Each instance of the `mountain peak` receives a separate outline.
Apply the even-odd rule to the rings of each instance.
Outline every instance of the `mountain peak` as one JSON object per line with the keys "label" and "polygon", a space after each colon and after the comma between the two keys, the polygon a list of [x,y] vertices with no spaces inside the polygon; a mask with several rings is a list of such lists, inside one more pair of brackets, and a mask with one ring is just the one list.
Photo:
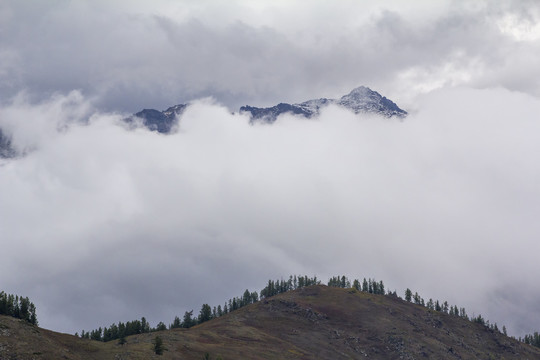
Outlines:
{"label": "mountain peak", "polygon": [[357,94],[361,96],[371,94],[373,93],[378,94],[378,93],[372,90],[368,87],[363,86],[359,86],[359,87],[353,89],[348,95],[355,95]]}
{"label": "mountain peak", "polygon": [[[240,113],[249,113],[252,121],[260,121],[272,123],[283,113],[290,113],[308,118],[318,115],[323,108],[333,104],[343,107],[357,114],[362,113],[374,114],[388,118],[396,117],[403,118],[407,116],[407,112],[401,109],[393,102],[385,97],[365,86],[359,86],[340,98],[336,99],[321,98],[308,100],[300,103],[292,104],[282,102],[274,106],[266,108],[260,108],[247,105],[240,108]],[[151,109],[145,109],[125,119],[126,122],[132,124],[137,118],[142,119],[143,125],[152,131],[157,131],[161,133],[169,133],[177,121],[177,117],[182,114],[188,105],[186,104],[179,104],[162,111]]]}
{"label": "mountain peak", "polygon": [[342,96],[338,103],[343,106],[354,111],[357,114],[362,112],[367,113],[375,113],[389,118],[395,116],[401,118],[406,116],[407,112],[401,109],[393,102],[385,97],[381,96],[378,92],[374,91],[367,87],[361,86],[352,90],[349,94]]}
{"label": "mountain peak", "polygon": [[281,104],[268,108],[260,108],[249,106],[242,106],[240,112],[250,112],[252,120],[260,120],[268,122],[274,122],[280,114],[288,112],[302,115],[308,118],[319,114],[321,109],[331,104],[335,104],[351,110],[356,114],[361,113],[370,113],[380,115],[389,118],[393,117],[404,118],[408,113],[401,109],[393,102],[385,97],[365,86],[359,86],[351,91],[349,94],[343,96],[339,99],[329,99],[323,98],[310,100],[296,104]]}

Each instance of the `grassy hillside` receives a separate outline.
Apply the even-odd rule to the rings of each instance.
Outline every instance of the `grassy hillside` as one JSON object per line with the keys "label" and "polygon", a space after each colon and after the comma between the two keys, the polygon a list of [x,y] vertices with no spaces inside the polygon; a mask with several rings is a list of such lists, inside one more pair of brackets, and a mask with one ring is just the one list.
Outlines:
{"label": "grassy hillside", "polygon": [[[189,329],[177,329],[131,336],[127,338],[127,343],[120,346],[117,341],[103,343],[41,329],[23,321],[8,317],[0,316],[0,359],[185,359],[203,359],[206,353],[212,359],[386,359],[540,359],[540,349],[526,345],[479,324],[422,307],[390,296],[376,295],[348,289],[319,286],[311,286],[271,297]],[[161,356],[153,354],[152,341],[156,336],[160,336],[168,350]]]}

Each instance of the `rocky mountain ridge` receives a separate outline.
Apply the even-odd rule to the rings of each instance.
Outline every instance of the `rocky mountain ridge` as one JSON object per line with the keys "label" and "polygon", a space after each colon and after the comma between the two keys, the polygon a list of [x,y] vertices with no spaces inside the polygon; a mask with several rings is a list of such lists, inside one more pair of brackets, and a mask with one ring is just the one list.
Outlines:
{"label": "rocky mountain ridge", "polygon": [[138,119],[141,119],[143,125],[152,131],[157,131],[161,133],[169,133],[176,123],[177,116],[180,116],[188,106],[187,104],[178,104],[163,111],[159,111],[154,109],[144,109],[130,117],[126,118],[125,121],[132,124]]}
{"label": "rocky mountain ridge", "polygon": [[297,104],[293,104],[281,103],[272,107],[266,108],[260,108],[247,105],[240,108],[240,112],[249,112],[252,120],[260,120],[268,122],[274,122],[278,116],[284,113],[291,113],[301,115],[310,118],[319,114],[321,109],[332,104],[338,105],[350,110],[356,114],[363,113],[374,114],[389,118],[393,117],[402,118],[407,117],[407,112],[399,108],[395,103],[383,96],[367,87],[361,86],[354,89],[348,94],[343,96],[339,99],[330,99],[324,98],[308,100]]}
{"label": "rocky mountain ridge", "polygon": [[[290,113],[303,116],[309,118],[319,115],[321,110],[326,107],[333,104],[347,109],[357,114],[362,113],[378,115],[387,118],[395,117],[401,119],[407,117],[407,112],[399,108],[394,102],[365,86],[360,86],[338,99],[331,99],[323,98],[308,100],[298,104],[280,103],[272,107],[262,108],[247,105],[240,108],[238,112],[249,114],[251,123],[259,121],[269,123],[273,123],[281,114]],[[162,111],[151,109],[145,109],[125,119],[126,122],[132,124],[136,123],[138,118],[149,130],[167,133],[173,128],[177,121],[177,117],[181,115],[189,104],[179,104]]]}

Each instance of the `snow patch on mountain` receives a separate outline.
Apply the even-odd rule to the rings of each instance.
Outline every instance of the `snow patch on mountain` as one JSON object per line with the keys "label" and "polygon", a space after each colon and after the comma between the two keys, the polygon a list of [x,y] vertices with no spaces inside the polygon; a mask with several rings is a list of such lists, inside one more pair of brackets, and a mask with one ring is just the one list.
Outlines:
{"label": "snow patch on mountain", "polygon": [[289,112],[290,113],[302,115],[308,118],[318,115],[321,109],[331,104],[336,104],[352,111],[356,114],[363,113],[370,113],[380,115],[389,118],[394,117],[403,118],[407,116],[407,112],[401,109],[393,102],[385,97],[381,96],[378,92],[372,90],[367,87],[361,86],[354,89],[348,94],[343,96],[339,99],[331,99],[323,98],[310,100],[296,104],[292,104],[281,103],[275,106],[267,108],[260,108],[249,106],[244,106],[240,108],[240,112],[247,112],[251,114],[252,121],[257,120],[268,122],[274,122],[280,114]]}
{"label": "snow patch on mountain", "polygon": [[[260,108],[247,105],[240,108],[240,113],[249,113],[252,122],[257,121],[272,123],[283,113],[290,113],[303,116],[309,118],[319,115],[322,109],[332,104],[343,107],[357,114],[362,113],[376,114],[388,118],[396,117],[401,118],[407,117],[407,112],[399,108],[395,103],[383,96],[367,87],[361,86],[352,90],[349,94],[345,95],[338,99],[332,99],[322,98],[309,100],[304,102],[295,104],[281,103],[271,107],[265,108]],[[178,118],[185,110],[188,104],[180,104],[171,107],[164,111],[160,111],[153,109],[145,109],[124,120],[134,126],[138,123],[153,131],[157,131],[161,133],[169,133],[173,127],[177,124]]]}

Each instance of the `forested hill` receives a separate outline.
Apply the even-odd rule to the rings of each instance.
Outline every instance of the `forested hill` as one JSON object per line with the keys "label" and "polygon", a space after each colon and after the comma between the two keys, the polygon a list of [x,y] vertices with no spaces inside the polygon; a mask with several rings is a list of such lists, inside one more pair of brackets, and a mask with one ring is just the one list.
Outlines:
{"label": "forested hill", "polygon": [[[312,285],[276,294],[190,328],[177,328],[128,336],[123,345],[118,341],[101,342],[41,329],[25,321],[11,317],[0,316],[0,359],[216,359],[423,359],[540,359],[540,349],[523,343],[479,322],[468,320],[458,315],[435,310],[400,298],[392,294],[381,295],[350,288],[319,285]],[[163,355],[155,354],[157,341]]]}

